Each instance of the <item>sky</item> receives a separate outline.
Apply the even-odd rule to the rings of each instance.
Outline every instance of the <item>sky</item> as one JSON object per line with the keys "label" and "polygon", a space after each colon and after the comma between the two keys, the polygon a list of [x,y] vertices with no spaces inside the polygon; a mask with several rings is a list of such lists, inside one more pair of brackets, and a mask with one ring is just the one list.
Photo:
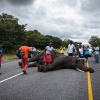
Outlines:
{"label": "sky", "polygon": [[19,24],[27,24],[26,29],[29,30],[38,30],[41,34],[45,35],[49,35],[53,36],[58,37],[63,40],[66,39],[70,39],[74,41],[75,42],[81,42],[87,44],[92,35],[98,35],[96,36],[100,37],[100,0],[0,0],[0,14],[5,13],[9,14],[14,16],[14,17],[19,19]]}

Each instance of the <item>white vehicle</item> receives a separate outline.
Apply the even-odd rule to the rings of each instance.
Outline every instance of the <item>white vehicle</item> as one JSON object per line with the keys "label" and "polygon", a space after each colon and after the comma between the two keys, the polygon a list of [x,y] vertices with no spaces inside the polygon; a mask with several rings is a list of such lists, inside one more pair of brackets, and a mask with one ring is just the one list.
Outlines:
{"label": "white vehicle", "polygon": [[31,51],[36,51],[41,52],[39,50],[34,47],[30,47]]}
{"label": "white vehicle", "polygon": [[33,51],[33,54],[30,54],[31,58],[38,54],[39,52],[40,54],[40,51],[34,47],[30,47],[31,51]]}

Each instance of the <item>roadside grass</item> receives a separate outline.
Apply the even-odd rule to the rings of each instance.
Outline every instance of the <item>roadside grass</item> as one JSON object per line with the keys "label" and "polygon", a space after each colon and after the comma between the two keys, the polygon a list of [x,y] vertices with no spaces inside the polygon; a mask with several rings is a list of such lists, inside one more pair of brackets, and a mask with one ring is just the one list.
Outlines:
{"label": "roadside grass", "polygon": [[54,49],[59,52],[60,52],[60,49],[56,49],[58,48]]}
{"label": "roadside grass", "polygon": [[4,54],[2,60],[5,61],[10,60],[17,59],[19,58],[15,55],[17,54]]}
{"label": "roadside grass", "polygon": [[[19,58],[15,55],[17,54],[4,54],[2,60],[5,61],[17,59]],[[54,49],[59,52],[60,52],[60,49],[56,49],[58,48]],[[42,49],[41,51],[43,51]]]}

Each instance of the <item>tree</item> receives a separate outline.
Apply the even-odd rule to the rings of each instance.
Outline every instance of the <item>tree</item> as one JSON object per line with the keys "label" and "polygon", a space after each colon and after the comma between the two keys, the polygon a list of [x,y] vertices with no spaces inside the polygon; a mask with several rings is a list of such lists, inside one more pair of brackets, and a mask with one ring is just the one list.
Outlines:
{"label": "tree", "polygon": [[53,46],[56,48],[60,48],[60,47],[62,44],[63,46],[62,41],[61,39],[57,37],[53,37]]}
{"label": "tree", "polygon": [[18,18],[15,18],[14,16],[3,13],[0,15],[0,43],[4,45],[6,53],[7,52],[12,52],[12,51],[17,49],[19,45],[21,45],[24,40],[25,42],[25,31],[26,33],[25,28],[26,24],[24,25],[19,25],[18,22]]}
{"label": "tree", "polygon": [[97,45],[100,46],[100,39],[97,35],[93,35],[93,37],[92,35],[88,42],[90,43],[93,48],[96,44]]}
{"label": "tree", "polygon": [[41,48],[40,49],[44,48],[45,41],[44,43],[45,39],[44,41],[44,35],[43,35],[37,30],[31,30],[26,32],[26,37],[29,44],[29,46],[33,46],[37,48]]}

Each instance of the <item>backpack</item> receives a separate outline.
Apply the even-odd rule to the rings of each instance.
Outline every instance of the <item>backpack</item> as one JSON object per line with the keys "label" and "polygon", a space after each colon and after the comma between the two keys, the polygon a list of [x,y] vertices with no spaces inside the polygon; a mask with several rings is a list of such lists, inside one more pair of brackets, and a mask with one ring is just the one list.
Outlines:
{"label": "backpack", "polygon": [[21,49],[20,52],[21,57],[25,56],[24,55],[24,53]]}
{"label": "backpack", "polygon": [[3,56],[3,50],[4,49],[0,48],[0,56]]}

